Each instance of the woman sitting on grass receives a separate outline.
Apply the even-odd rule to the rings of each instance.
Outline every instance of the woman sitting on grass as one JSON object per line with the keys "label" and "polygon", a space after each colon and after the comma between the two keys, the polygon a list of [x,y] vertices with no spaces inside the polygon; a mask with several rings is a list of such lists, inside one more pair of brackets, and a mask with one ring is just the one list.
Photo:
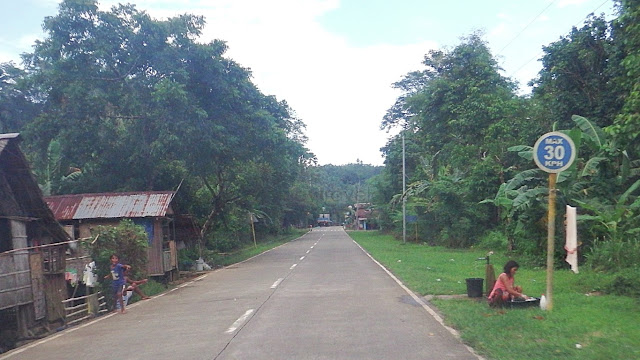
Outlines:
{"label": "woman sitting on grass", "polygon": [[499,307],[504,306],[506,302],[516,299],[528,299],[528,296],[522,293],[522,288],[519,286],[514,286],[515,275],[519,267],[518,263],[510,259],[504,266],[504,272],[500,274],[488,298],[489,305],[493,307]]}

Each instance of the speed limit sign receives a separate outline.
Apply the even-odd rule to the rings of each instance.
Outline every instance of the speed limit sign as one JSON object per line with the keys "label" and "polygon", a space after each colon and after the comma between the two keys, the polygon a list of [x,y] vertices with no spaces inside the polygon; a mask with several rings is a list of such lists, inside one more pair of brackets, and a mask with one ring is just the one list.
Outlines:
{"label": "speed limit sign", "polygon": [[574,143],[569,136],[559,132],[549,132],[540,137],[535,144],[533,150],[534,160],[537,166],[544,171],[550,173],[559,173],[569,168],[575,159],[576,152]]}

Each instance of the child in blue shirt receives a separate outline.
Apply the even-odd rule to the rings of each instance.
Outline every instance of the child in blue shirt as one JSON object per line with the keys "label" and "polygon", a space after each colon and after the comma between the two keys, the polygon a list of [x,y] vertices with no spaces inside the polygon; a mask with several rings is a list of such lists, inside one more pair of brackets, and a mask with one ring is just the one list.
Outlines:
{"label": "child in blue shirt", "polygon": [[[119,263],[119,259],[117,255],[113,254],[110,258],[111,263],[110,268],[112,278],[112,282],[111,286],[114,294],[114,298],[115,304],[119,304],[120,312],[125,314],[125,307],[122,295],[126,284],[126,280],[124,274],[125,270],[131,269],[131,265],[123,265]],[[110,275],[108,275],[104,278],[106,278]],[[117,307],[116,310],[117,313]]]}

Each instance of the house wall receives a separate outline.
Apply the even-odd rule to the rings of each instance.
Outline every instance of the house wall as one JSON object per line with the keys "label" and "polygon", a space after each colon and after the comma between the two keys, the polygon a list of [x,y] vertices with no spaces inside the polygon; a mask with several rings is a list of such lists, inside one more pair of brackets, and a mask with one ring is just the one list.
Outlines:
{"label": "house wall", "polygon": [[16,266],[16,260],[13,253],[0,255],[0,310],[32,302],[31,286],[29,270],[19,270]]}
{"label": "house wall", "polygon": [[162,221],[157,219],[153,221],[153,235],[148,252],[148,270],[150,276],[160,276],[164,275],[163,258],[163,246],[162,225]]}
{"label": "house wall", "polygon": [[64,273],[59,274],[44,274],[44,286],[47,314],[47,320],[50,322],[54,322],[63,318],[65,313],[64,306],[62,301],[67,299],[66,283]]}
{"label": "house wall", "polygon": [[[142,225],[147,229],[151,230],[152,234],[149,245],[148,252],[148,260],[147,271],[150,276],[165,276],[165,268],[163,258],[163,243],[165,240],[165,235],[163,232],[163,218],[146,218],[135,220],[137,224]],[[84,220],[76,225],[79,227],[78,231],[80,238],[91,238],[91,229],[100,226],[117,226],[121,219],[107,220],[95,220]],[[168,243],[167,247],[171,252],[171,269],[177,269],[177,252],[175,244]],[[78,274],[82,274],[84,266],[88,261],[85,259],[78,261],[74,261],[74,266],[78,267]],[[83,267],[79,268],[81,263]]]}
{"label": "house wall", "polygon": [[[32,297],[28,250],[17,250],[0,256],[0,309],[27,304],[32,302]],[[27,248],[26,224],[20,221],[10,220],[11,237],[12,249],[23,249]]]}
{"label": "house wall", "polygon": [[46,302],[44,281],[45,281],[42,269],[42,258],[41,253],[31,253],[29,258],[31,269],[31,280],[33,296],[34,314],[34,319],[39,320],[46,316]]}

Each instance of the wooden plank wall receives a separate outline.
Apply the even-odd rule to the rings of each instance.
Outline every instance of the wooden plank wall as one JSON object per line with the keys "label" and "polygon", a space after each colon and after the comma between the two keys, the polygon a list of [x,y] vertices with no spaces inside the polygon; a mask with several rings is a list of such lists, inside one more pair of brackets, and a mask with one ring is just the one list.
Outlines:
{"label": "wooden plank wall", "polygon": [[159,276],[164,275],[163,258],[163,250],[162,225],[161,220],[157,220],[153,219],[153,232],[154,232],[152,241],[148,250],[148,271],[150,276]]}
{"label": "wooden plank wall", "polygon": [[35,319],[40,320],[46,316],[46,304],[44,288],[44,277],[42,269],[42,258],[41,253],[30,253],[31,279],[33,293],[34,311]]}

